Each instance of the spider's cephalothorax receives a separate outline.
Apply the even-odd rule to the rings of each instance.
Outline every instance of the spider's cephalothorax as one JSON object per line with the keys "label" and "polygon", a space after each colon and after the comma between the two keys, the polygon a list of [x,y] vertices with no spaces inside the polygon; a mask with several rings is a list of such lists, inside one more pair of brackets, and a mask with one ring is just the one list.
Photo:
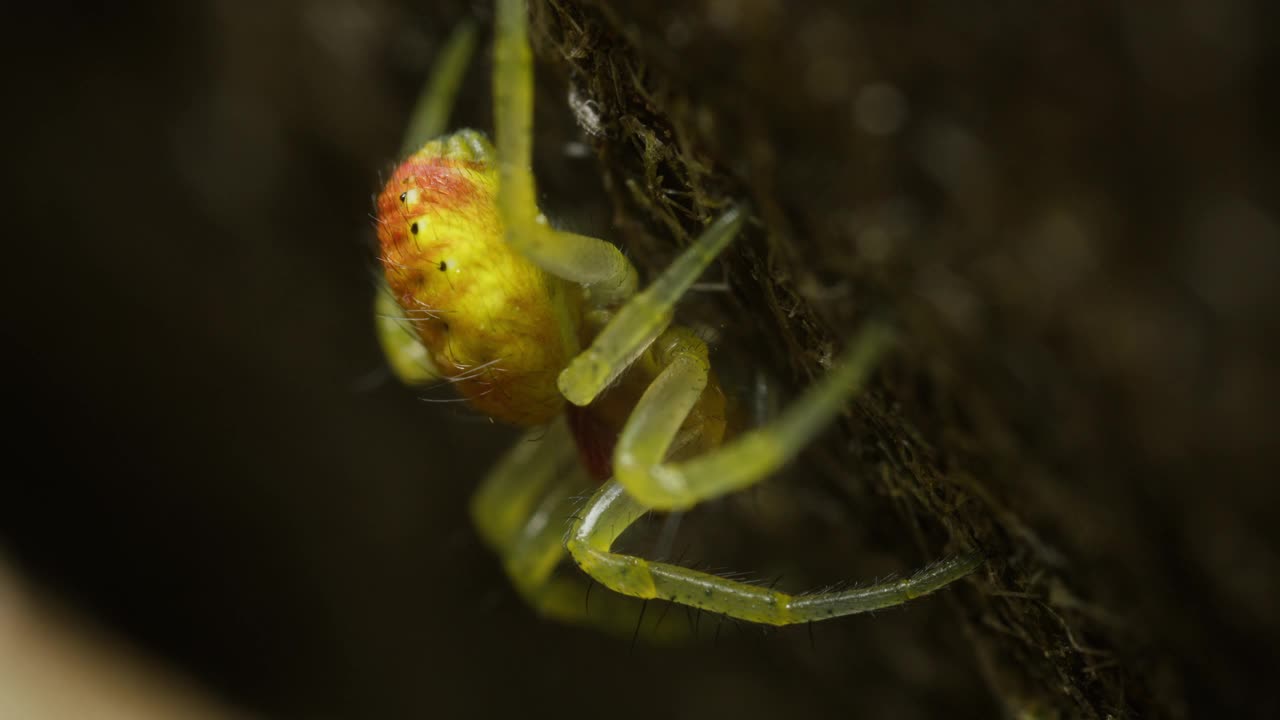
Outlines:
{"label": "spider's cephalothorax", "polygon": [[[386,279],[378,304],[380,337],[393,369],[408,383],[447,378],[480,413],[533,430],[491,471],[472,500],[472,516],[482,537],[499,554],[513,583],[534,607],[557,618],[584,620],[581,578],[553,572],[566,556],[618,598],[663,599],[752,622],[779,625],[809,622],[891,606],[936,590],[974,570],[982,560],[973,552],[930,566],[906,580],[802,596],[612,551],[614,541],[636,520],[652,510],[682,510],[758,483],[804,448],[847,404],[893,339],[883,324],[869,323],[854,336],[829,372],[771,423],[731,438],[726,431],[725,402],[701,338],[672,322],[674,305],[738,232],[746,214],[735,206],[723,213],[648,287],[637,292],[637,272],[619,250],[605,241],[554,229],[538,211],[530,166],[532,91],[524,0],[497,0],[494,75],[496,148],[474,130],[441,136],[444,114],[465,66],[471,31],[460,30],[448,47],[412,135],[432,137],[399,166],[378,198],[378,233]],[[591,622],[631,627],[606,610]],[[574,498],[585,491],[594,495],[579,509]]]}

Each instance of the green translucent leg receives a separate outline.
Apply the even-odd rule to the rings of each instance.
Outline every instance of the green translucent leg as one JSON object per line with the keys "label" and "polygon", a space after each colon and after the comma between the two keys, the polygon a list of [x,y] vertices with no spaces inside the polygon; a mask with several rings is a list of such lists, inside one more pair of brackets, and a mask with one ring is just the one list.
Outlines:
{"label": "green translucent leg", "polygon": [[882,324],[870,323],[853,339],[849,347],[828,372],[770,424],[744,434],[731,443],[704,455],[674,464],[665,462],[671,439],[698,397],[691,389],[704,386],[709,367],[704,358],[687,352],[671,356],[667,367],[646,392],[627,421],[615,450],[614,465],[617,480],[636,498],[654,509],[677,510],[756,484],[797,454],[844,408],[848,400],[863,386],[866,376],[892,341],[891,331]]}
{"label": "green translucent leg", "polygon": [[600,489],[590,501],[571,531],[567,546],[574,559],[583,570],[601,584],[618,593],[642,599],[663,599],[750,622],[779,626],[810,622],[891,607],[933,592],[970,573],[981,564],[981,555],[973,553],[946,560],[922,569],[910,578],[841,591],[794,595],[676,566],[611,552],[612,544],[632,523],[651,509],[634,499],[614,480]]}
{"label": "green translucent leg", "polygon": [[380,280],[375,299],[375,326],[379,342],[390,367],[399,380],[408,385],[424,384],[439,379],[440,375],[424,345],[420,342],[410,319],[391,294],[384,278]]}
{"label": "green translucent leg", "polygon": [[642,631],[648,642],[675,642],[689,636],[689,631],[675,622],[658,624],[659,616],[651,615],[642,629],[639,625],[644,618],[642,602],[606,591],[590,595],[589,580],[574,572],[556,573],[566,555],[564,540],[570,519],[581,504],[581,499],[593,486],[581,467],[571,435],[562,419],[546,429],[531,431],[497,463],[471,500],[472,519],[483,540],[501,557],[507,575],[526,603],[541,615],[559,621],[597,627],[625,636]]}
{"label": "green translucent leg", "polygon": [[[549,494],[566,494],[587,487],[586,482],[576,477],[577,460],[572,439],[565,423],[559,419],[550,426],[528,431],[493,467],[472,497],[470,510],[475,527],[488,545],[505,556],[513,546],[520,543],[522,535],[527,537],[533,519],[547,525],[548,517],[539,511]],[[548,563],[554,567],[555,560],[549,558]]]}
{"label": "green translucent leg", "polygon": [[707,454],[682,462],[664,463],[672,442],[705,386],[709,369],[705,348],[695,336],[674,334],[659,351],[665,368],[645,392],[619,438],[614,457],[615,479],[596,493],[572,530],[566,546],[580,567],[600,583],[620,593],[640,598],[661,598],[753,622],[776,625],[808,622],[896,605],[934,591],[974,570],[982,560],[978,554],[969,554],[933,565],[903,580],[844,591],[796,596],[679,567],[611,552],[614,541],[640,516],[654,509],[680,509],[755,484],[801,450],[844,406],[891,341],[891,333],[884,325],[870,324],[858,335],[833,369],[773,422]]}
{"label": "green translucent leg", "polygon": [[433,63],[433,69],[425,90],[420,96],[411,115],[411,119],[402,144],[401,157],[406,157],[419,149],[424,144],[445,134],[449,117],[460,85],[474,49],[476,30],[472,22],[462,22],[453,31]]}
{"label": "green translucent leg", "polygon": [[633,294],[637,285],[636,271],[616,247],[605,241],[552,229],[537,207],[532,165],[532,123],[533,89],[531,52],[528,41],[525,0],[498,0],[494,57],[494,96],[499,178],[498,205],[505,223],[507,241],[548,272],[588,287],[593,302],[599,305],[613,304]]}
{"label": "green translucent leg", "polygon": [[670,324],[673,314],[673,306],[736,235],[745,218],[740,208],[731,208],[707,228],[658,279],[647,288],[627,301],[585,351],[572,360],[558,378],[560,393],[576,405],[583,406],[588,404],[617,378]]}

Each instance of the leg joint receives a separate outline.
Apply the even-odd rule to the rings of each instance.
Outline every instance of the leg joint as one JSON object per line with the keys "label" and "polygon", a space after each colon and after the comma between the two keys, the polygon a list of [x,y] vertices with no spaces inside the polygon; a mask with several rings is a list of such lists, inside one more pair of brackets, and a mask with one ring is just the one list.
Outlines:
{"label": "leg joint", "polygon": [[591,547],[577,539],[571,538],[565,545],[580,568],[598,582],[613,591],[636,598],[651,599],[657,597],[657,592],[648,562],[640,558],[612,553]]}

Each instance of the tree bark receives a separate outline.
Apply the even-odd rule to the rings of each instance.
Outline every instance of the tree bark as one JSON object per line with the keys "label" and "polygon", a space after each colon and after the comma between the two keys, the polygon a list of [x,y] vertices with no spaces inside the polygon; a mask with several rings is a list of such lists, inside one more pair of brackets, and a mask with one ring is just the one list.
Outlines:
{"label": "tree bark", "polygon": [[1270,522],[1276,454],[1269,437],[1280,391],[1275,372],[1280,324],[1280,231],[1268,187],[1276,187],[1275,103],[1264,98],[1263,80],[1277,55],[1259,29],[1265,8],[1251,3],[1197,4],[1150,14],[1107,3],[780,3],[586,2],[533,2],[538,54],[560,67],[603,168],[619,225],[635,260],[652,273],[727,203],[749,201],[759,221],[729,252],[725,317],[747,318],[767,341],[770,361],[801,385],[821,373],[834,348],[871,314],[889,313],[901,332],[901,346],[844,424],[850,450],[838,451],[836,488],[858,503],[896,503],[904,512],[878,516],[931,557],[975,546],[988,555],[987,565],[955,595],[970,655],[1001,704],[1014,717],[1176,717],[1213,707],[1244,712],[1278,642]]}

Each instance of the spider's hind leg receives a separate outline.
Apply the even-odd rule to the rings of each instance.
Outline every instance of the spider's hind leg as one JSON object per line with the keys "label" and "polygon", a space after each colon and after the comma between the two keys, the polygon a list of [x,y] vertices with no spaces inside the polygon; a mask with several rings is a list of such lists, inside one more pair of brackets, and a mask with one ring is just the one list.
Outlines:
{"label": "spider's hind leg", "polygon": [[[506,574],[525,602],[540,615],[568,623],[594,626],[623,636],[632,635],[643,617],[643,604],[632,598],[602,591],[590,594],[589,580],[576,572],[559,572],[566,555],[564,539],[572,518],[594,485],[581,467],[571,433],[562,417],[545,429],[530,431],[495,465],[471,500],[471,516],[483,540],[500,556]],[[677,642],[691,634],[677,622],[655,623],[653,615],[641,630],[648,642]]]}
{"label": "spider's hind leg", "polygon": [[576,562],[586,573],[611,590],[628,596],[647,599],[663,599],[745,621],[776,626],[799,624],[891,607],[935,591],[972,572],[983,562],[979,553],[970,553],[925,567],[909,578],[834,592],[795,595],[670,564],[613,552],[610,547],[628,526],[651,509],[632,498],[616,481],[610,481],[597,492],[576,522],[567,545]]}

